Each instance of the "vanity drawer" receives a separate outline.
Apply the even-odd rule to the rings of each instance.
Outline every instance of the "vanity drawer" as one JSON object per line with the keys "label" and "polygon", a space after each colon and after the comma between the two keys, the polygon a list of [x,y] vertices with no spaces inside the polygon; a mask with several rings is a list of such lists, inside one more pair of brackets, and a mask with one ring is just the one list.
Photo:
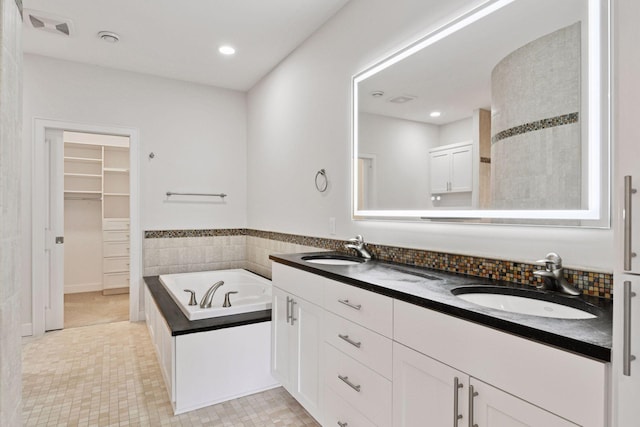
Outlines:
{"label": "vanity drawer", "polygon": [[324,313],[324,340],[336,348],[387,378],[392,379],[392,340],[350,321],[326,311]]}
{"label": "vanity drawer", "polygon": [[129,231],[104,231],[103,234],[103,241],[106,242],[112,242],[119,241],[117,242],[126,241],[128,242],[130,236]]}
{"label": "vanity drawer", "polygon": [[127,219],[104,219],[103,222],[103,230],[129,230],[130,226],[129,225],[129,220]]}
{"label": "vanity drawer", "polygon": [[122,273],[117,273],[103,274],[103,286],[105,289],[118,288],[129,288],[129,272],[124,272]]}
{"label": "vanity drawer", "polygon": [[328,387],[325,386],[324,393],[324,425],[331,426],[338,426],[342,425],[350,427],[377,427],[374,423],[370,421],[353,407],[347,403],[334,391]]}
{"label": "vanity drawer", "polygon": [[325,285],[324,304],[325,309],[365,327],[377,332],[387,337],[392,337],[393,304],[393,300],[388,297],[356,287],[329,280]]}
{"label": "vanity drawer", "polygon": [[128,272],[129,270],[129,266],[130,262],[128,257],[116,257],[112,258],[104,258],[103,263],[103,273]]}
{"label": "vanity drawer", "polygon": [[273,285],[287,292],[298,296],[321,307],[323,298],[323,289],[326,283],[331,282],[330,280],[320,276],[277,263],[272,263],[272,281]]}
{"label": "vanity drawer", "polygon": [[127,241],[125,242],[103,242],[103,257],[110,257],[129,256],[129,242]]}
{"label": "vanity drawer", "polygon": [[390,426],[392,417],[392,382],[348,356],[342,353],[328,343],[324,343],[325,359],[324,379],[325,387],[329,388],[360,412],[366,414],[383,426]]}

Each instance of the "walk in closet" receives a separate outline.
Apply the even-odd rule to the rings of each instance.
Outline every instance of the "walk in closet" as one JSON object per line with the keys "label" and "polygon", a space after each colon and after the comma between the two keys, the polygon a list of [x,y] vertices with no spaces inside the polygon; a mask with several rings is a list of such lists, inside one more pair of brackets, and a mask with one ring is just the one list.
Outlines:
{"label": "walk in closet", "polygon": [[105,295],[129,292],[130,235],[129,228],[129,137],[64,132],[64,230],[65,259],[64,272],[65,294],[72,293],[100,291]]}

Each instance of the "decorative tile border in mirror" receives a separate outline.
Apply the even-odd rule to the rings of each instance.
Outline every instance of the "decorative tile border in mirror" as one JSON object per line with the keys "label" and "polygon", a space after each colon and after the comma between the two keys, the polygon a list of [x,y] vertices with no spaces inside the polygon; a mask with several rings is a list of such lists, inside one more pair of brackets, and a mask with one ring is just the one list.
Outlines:
{"label": "decorative tile border in mirror", "polygon": [[[439,252],[420,249],[404,248],[369,243],[367,246],[376,259],[445,271],[465,274],[478,277],[514,282],[534,286],[539,282],[532,272],[542,267],[532,264]],[[145,231],[145,239],[162,239],[230,236],[242,236],[276,242],[284,242],[284,245],[272,245],[272,253],[283,253],[290,249],[299,253],[301,247],[344,252],[349,252],[344,246],[346,242],[341,240],[248,229],[206,229],[204,230],[175,230]],[[588,295],[611,299],[613,288],[613,274],[570,269],[565,268],[565,278]],[[270,273],[252,259],[253,248],[246,248],[247,268],[253,271],[253,267],[260,269],[257,273],[270,277]],[[144,275],[158,274],[154,268]],[[145,249],[150,245],[145,244]]]}
{"label": "decorative tile border in mirror", "polygon": [[579,116],[578,111],[573,113],[567,114],[540,120],[513,127],[502,131],[493,136],[491,142],[493,144],[501,140],[514,136],[534,131],[578,122]]}

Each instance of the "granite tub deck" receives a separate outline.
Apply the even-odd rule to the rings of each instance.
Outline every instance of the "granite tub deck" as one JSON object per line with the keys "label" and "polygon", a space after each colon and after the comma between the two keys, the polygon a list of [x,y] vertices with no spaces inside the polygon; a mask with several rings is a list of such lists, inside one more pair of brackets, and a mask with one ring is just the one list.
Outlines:
{"label": "granite tub deck", "polygon": [[271,309],[238,314],[191,321],[187,319],[160,281],[158,276],[148,276],[143,278],[160,311],[163,315],[171,331],[171,336],[176,336],[220,329],[240,326],[269,321],[271,320]]}
{"label": "granite tub deck", "polygon": [[270,260],[354,286],[499,330],[601,361],[611,362],[613,301],[589,296],[567,297],[560,295],[553,295],[549,300],[561,303],[568,298],[581,299],[592,306],[600,313],[595,319],[559,319],[512,313],[480,306],[463,300],[452,294],[450,290],[462,286],[485,285],[535,289],[529,286],[440,271],[373,260],[355,265],[334,265],[312,264],[303,260],[302,256],[319,255],[327,255],[327,252],[301,254],[271,255]]}

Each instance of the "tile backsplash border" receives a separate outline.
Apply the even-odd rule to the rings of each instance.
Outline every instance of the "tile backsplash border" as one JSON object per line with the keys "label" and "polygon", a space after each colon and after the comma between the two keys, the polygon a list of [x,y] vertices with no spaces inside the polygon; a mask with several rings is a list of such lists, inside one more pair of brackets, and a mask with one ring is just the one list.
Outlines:
{"label": "tile backsplash border", "polygon": [[[460,273],[482,278],[502,280],[534,286],[541,280],[531,273],[540,267],[534,264],[487,258],[469,255],[452,254],[427,250],[389,246],[369,243],[368,248],[375,258],[381,260],[451,272]],[[349,252],[344,246],[346,242],[342,240],[250,229],[203,229],[199,230],[165,230],[145,231],[145,239],[185,238],[227,236],[245,236],[312,248],[344,252]],[[588,295],[611,299],[613,287],[613,274],[571,269],[565,268],[565,278]],[[253,263],[247,259],[247,266],[251,271]],[[265,271],[256,271],[264,275]]]}

